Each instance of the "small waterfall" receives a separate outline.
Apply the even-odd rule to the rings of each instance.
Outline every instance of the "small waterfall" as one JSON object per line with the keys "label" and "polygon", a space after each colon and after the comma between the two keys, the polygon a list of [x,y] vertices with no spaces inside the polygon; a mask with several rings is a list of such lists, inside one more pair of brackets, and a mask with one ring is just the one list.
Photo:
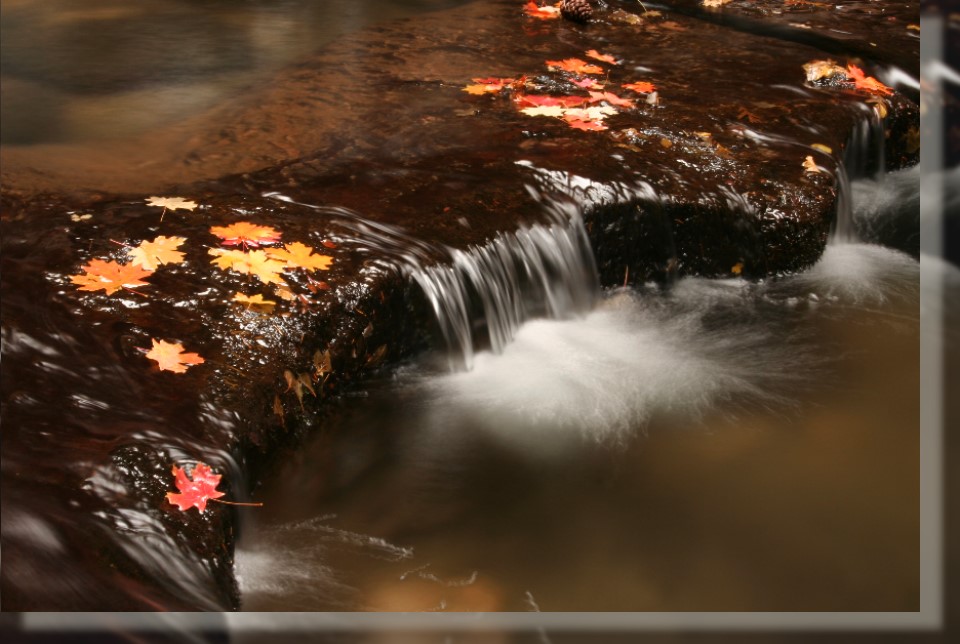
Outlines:
{"label": "small waterfall", "polygon": [[400,228],[366,219],[343,207],[323,207],[297,202],[281,193],[267,192],[263,196],[325,212],[334,217],[340,228],[348,233],[340,237],[362,248],[374,247],[389,259],[371,262],[400,270],[420,286],[431,306],[446,343],[452,370],[472,369],[475,351],[486,347],[499,355],[512,339],[523,322],[536,317],[562,319],[589,312],[599,295],[599,278],[589,241],[578,206],[569,199],[550,200],[539,196],[551,223],[522,226],[514,232],[501,232],[485,243],[460,250],[427,243],[413,237]]}
{"label": "small waterfall", "polygon": [[883,122],[878,113],[872,107],[864,106],[868,114],[853,131],[844,152],[842,162],[837,166],[838,202],[836,218],[828,240],[828,244],[837,244],[854,243],[860,240],[855,224],[851,180],[868,177],[873,177],[882,182],[885,168],[885,138]]}
{"label": "small waterfall", "polygon": [[534,317],[560,319],[588,311],[592,307],[598,292],[598,280],[592,254],[582,220],[577,216],[568,222],[526,227],[512,233],[501,233],[484,245],[472,247],[466,251],[452,250],[450,264],[438,264],[412,271],[412,276],[424,291],[434,311],[450,352],[452,368],[471,369],[475,351],[481,346],[484,326],[490,349],[498,355],[512,339],[523,322]]}

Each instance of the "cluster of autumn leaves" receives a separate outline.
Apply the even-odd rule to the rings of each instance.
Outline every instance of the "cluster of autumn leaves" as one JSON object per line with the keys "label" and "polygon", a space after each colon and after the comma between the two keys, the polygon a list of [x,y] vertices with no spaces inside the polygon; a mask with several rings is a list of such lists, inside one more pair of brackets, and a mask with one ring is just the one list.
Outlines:
{"label": "cluster of autumn leaves", "polygon": [[[274,286],[279,297],[289,300],[296,298],[283,277],[285,272],[326,270],[334,259],[300,242],[281,244],[281,232],[271,227],[243,221],[224,226],[212,226],[209,233],[219,238],[221,247],[210,248],[211,262],[218,268],[256,277],[264,284]],[[188,239],[177,236],[158,236],[151,240],[143,240],[135,246],[116,242],[126,249],[126,261],[94,258],[83,266],[80,273],[71,276],[71,282],[84,291],[103,291],[107,296],[123,290],[144,294],[134,290],[149,285],[148,277],[165,266],[182,264],[186,254],[179,249]],[[183,373],[191,366],[202,364],[205,360],[199,354],[185,351],[181,343],[151,338],[152,348],[144,349],[147,358],[156,362],[160,370]],[[179,198],[149,197],[146,204],[169,210],[195,210],[197,203]],[[233,300],[259,312],[271,310],[277,303],[258,294],[250,296],[237,291]],[[322,289],[326,283],[316,282]]]}
{"label": "cluster of autumn leaves", "polygon": [[[585,90],[587,94],[551,95],[529,94],[525,90],[526,75],[516,78],[474,78],[472,83],[464,87],[463,91],[473,95],[496,94],[508,88],[513,90],[514,101],[520,112],[528,116],[558,118],[574,129],[590,131],[600,131],[608,129],[604,122],[607,117],[619,113],[620,109],[632,109],[636,107],[636,98],[623,97],[609,90],[608,84],[595,77],[608,73],[601,65],[578,58],[569,58],[560,60],[547,60],[545,64],[549,70],[563,73],[566,80],[576,87]],[[657,102],[656,87],[650,82],[634,82],[619,85],[624,89],[638,94],[649,95],[653,102]],[[615,65],[620,63],[612,56],[592,49],[585,52],[585,56],[600,63]]]}

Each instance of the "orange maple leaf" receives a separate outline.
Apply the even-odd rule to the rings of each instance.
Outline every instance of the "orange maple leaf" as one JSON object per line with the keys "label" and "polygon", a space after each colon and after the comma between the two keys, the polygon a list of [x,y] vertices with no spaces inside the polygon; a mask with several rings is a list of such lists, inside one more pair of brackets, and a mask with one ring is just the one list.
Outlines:
{"label": "orange maple leaf", "polygon": [[568,113],[563,116],[569,126],[575,129],[590,131],[599,131],[608,129],[606,125],[600,119],[586,119],[574,113]]}
{"label": "orange maple leaf", "polygon": [[620,85],[624,88],[640,93],[648,94],[653,92],[657,89],[652,83],[646,82],[637,82]]}
{"label": "orange maple leaf", "polygon": [[306,245],[299,242],[293,242],[280,249],[268,249],[267,252],[270,257],[280,261],[285,262],[285,267],[294,269],[299,268],[306,270],[326,270],[333,261],[332,257],[324,255],[314,254],[314,249]]}
{"label": "orange maple leaf", "polygon": [[271,312],[276,305],[276,301],[267,300],[260,294],[256,294],[252,296],[248,296],[242,293],[238,292],[234,295],[233,300],[246,305],[247,309],[251,309],[260,312]]}
{"label": "orange maple leaf", "polygon": [[246,252],[240,250],[210,249],[208,253],[214,256],[211,262],[224,269],[231,269],[239,273],[254,275],[266,284],[281,284],[282,280],[280,275],[285,267],[284,263],[269,256],[265,251],[261,250]]}
{"label": "orange maple leaf", "polygon": [[622,98],[610,92],[602,92],[590,91],[589,94],[591,103],[604,101],[614,106],[629,108],[635,108],[634,100]]}
{"label": "orange maple leaf", "polygon": [[620,63],[612,56],[607,54],[603,54],[594,49],[592,49],[585,52],[586,56],[602,62],[604,62],[615,65]]}
{"label": "orange maple leaf", "polygon": [[528,16],[543,19],[555,19],[560,17],[560,1],[553,5],[541,6],[534,1],[530,0],[524,7],[524,13]]}
{"label": "orange maple leaf", "polygon": [[603,69],[596,65],[591,64],[577,58],[569,58],[560,61],[550,60],[546,61],[546,65],[550,68],[558,69],[576,74],[600,74],[605,73]]}
{"label": "orange maple leaf", "polygon": [[885,85],[873,77],[866,76],[862,69],[857,66],[852,64],[847,64],[847,75],[854,83],[855,88],[864,90],[874,94],[893,95],[893,89]]}
{"label": "orange maple leaf", "polygon": [[481,95],[487,93],[495,93],[501,91],[503,88],[516,82],[516,79],[508,78],[473,78],[474,84],[468,85],[463,88],[463,91],[476,95]]}
{"label": "orange maple leaf", "polygon": [[137,264],[149,271],[154,271],[159,266],[165,264],[178,264],[183,262],[184,253],[177,250],[187,239],[183,237],[173,237],[159,236],[152,241],[143,241],[129,253],[133,264]]}
{"label": "orange maple leaf", "polygon": [[117,262],[93,259],[82,268],[83,274],[71,275],[71,281],[78,286],[80,290],[92,291],[103,290],[109,295],[123,288],[134,288],[149,284],[141,279],[148,276],[153,272],[130,264],[121,264]]}
{"label": "orange maple leaf", "polygon": [[207,501],[222,497],[226,494],[216,489],[220,482],[222,475],[214,474],[211,468],[203,463],[197,463],[192,470],[190,479],[187,476],[184,469],[173,465],[172,472],[175,478],[174,482],[179,492],[167,492],[166,497],[168,502],[179,507],[180,511],[185,511],[195,506],[201,513],[205,511]]}
{"label": "orange maple leaf", "polygon": [[196,353],[184,352],[182,344],[178,343],[171,343],[161,340],[152,339],[152,348],[146,353],[146,357],[157,362],[160,370],[167,370],[178,373],[185,373],[188,367],[204,363],[204,359]]}
{"label": "orange maple leaf", "polygon": [[241,221],[227,226],[212,226],[209,232],[221,238],[223,246],[235,246],[239,245],[245,248],[258,248],[262,245],[278,243],[281,236],[280,232],[271,227],[258,225],[248,222]]}

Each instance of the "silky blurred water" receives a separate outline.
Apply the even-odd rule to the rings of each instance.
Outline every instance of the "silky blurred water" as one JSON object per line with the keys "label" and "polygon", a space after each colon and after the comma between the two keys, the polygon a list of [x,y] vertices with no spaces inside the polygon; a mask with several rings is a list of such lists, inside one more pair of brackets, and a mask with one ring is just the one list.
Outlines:
{"label": "silky blurred water", "polygon": [[406,366],[334,409],[314,443],[287,455],[256,497],[267,504],[242,537],[236,565],[247,610],[530,610],[530,596],[542,610],[917,610],[919,599],[919,392],[920,274],[923,261],[908,252],[870,242],[876,222],[915,217],[916,171],[891,176],[885,189],[855,203],[856,223],[865,241],[830,245],[819,263],[802,274],[759,282],[686,278],[672,285],[609,290],[590,313],[573,320],[536,320],[525,323],[499,356],[481,351],[470,371],[450,373],[443,361],[428,357]]}

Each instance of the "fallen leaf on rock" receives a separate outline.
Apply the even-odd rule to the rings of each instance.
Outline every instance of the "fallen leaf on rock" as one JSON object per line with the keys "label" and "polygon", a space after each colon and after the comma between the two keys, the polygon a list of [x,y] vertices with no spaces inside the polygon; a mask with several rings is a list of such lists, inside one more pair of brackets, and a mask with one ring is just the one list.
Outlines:
{"label": "fallen leaf on rock", "polygon": [[614,106],[629,108],[635,108],[634,100],[622,98],[610,92],[603,92],[589,91],[590,102],[606,102]]}
{"label": "fallen leaf on rock", "polygon": [[184,259],[184,253],[177,250],[187,239],[183,237],[176,237],[159,236],[151,241],[143,241],[129,252],[133,264],[137,264],[149,271],[154,271],[162,264],[181,264]]}
{"label": "fallen leaf on rock", "polygon": [[90,214],[75,214],[75,213],[70,216],[71,221],[77,223],[90,220],[93,216]]}
{"label": "fallen leaf on rock", "polygon": [[526,107],[520,110],[523,113],[529,116],[537,116],[556,117],[560,118],[563,117],[565,110],[562,106],[556,105],[554,106]]}
{"label": "fallen leaf on rock", "polygon": [[581,105],[587,101],[587,97],[568,95],[558,96],[525,94],[517,97],[517,102],[521,104],[536,107],[543,107],[560,106],[566,108],[573,107]]}
{"label": "fallen leaf on rock", "polygon": [[197,354],[184,351],[181,343],[171,343],[161,340],[151,339],[153,347],[145,354],[147,358],[157,362],[160,370],[166,370],[178,373],[183,373],[187,371],[188,367],[204,363],[204,358]]}
{"label": "fallen leaf on rock", "polygon": [[214,256],[211,262],[224,269],[230,269],[239,273],[257,276],[263,282],[269,284],[282,284],[281,273],[285,267],[285,263],[272,258],[262,250],[244,252],[240,250],[210,249],[208,253]]}
{"label": "fallen leaf on rock", "polygon": [[185,511],[195,506],[201,513],[205,511],[207,501],[219,498],[226,494],[216,489],[220,482],[222,476],[214,473],[209,466],[203,463],[197,463],[193,468],[189,479],[184,469],[174,464],[172,470],[174,477],[174,483],[178,492],[168,492],[165,497],[169,503],[177,506],[181,511]]}
{"label": "fallen leaf on rock", "polygon": [[601,121],[597,120],[588,120],[582,119],[569,115],[565,115],[565,119],[571,128],[588,131],[599,131],[608,129],[606,125]]}
{"label": "fallen leaf on rock", "polygon": [[272,311],[277,302],[271,300],[267,300],[260,294],[256,294],[252,296],[248,296],[242,293],[236,292],[232,300],[244,304],[247,308],[261,312],[268,313]]}
{"label": "fallen leaf on rock", "polygon": [[524,13],[528,16],[540,19],[555,19],[560,17],[560,4],[559,2],[553,5],[540,6],[535,1],[531,0],[524,6]]}
{"label": "fallen leaf on rock", "polygon": [[818,143],[814,143],[810,145],[813,149],[817,150],[826,154],[831,154],[833,149],[824,144]]}
{"label": "fallen leaf on rock", "polygon": [[594,49],[592,49],[585,52],[586,56],[602,62],[604,62],[615,65],[620,63],[612,56],[607,54],[603,54]]}
{"label": "fallen leaf on rock", "polygon": [[593,78],[585,77],[581,79],[571,79],[570,82],[580,88],[594,90],[602,90],[605,86]]}
{"label": "fallen leaf on rock", "polygon": [[165,210],[176,210],[183,209],[188,211],[192,211],[199,205],[195,202],[178,197],[158,197],[154,196],[146,199],[147,205],[161,207]]}
{"label": "fallen leaf on rock", "polygon": [[465,86],[462,91],[476,95],[481,95],[487,93],[495,93],[501,91],[503,88],[516,82],[516,79],[508,78],[472,78],[474,84]]}
{"label": "fallen leaf on rock", "polygon": [[849,78],[853,80],[855,88],[864,90],[875,94],[888,95],[893,95],[893,90],[873,77],[866,76],[862,69],[852,64],[848,64],[846,70]]}
{"label": "fallen leaf on rock", "polygon": [[720,7],[730,2],[732,0],[702,0],[702,4],[704,7],[713,8]]}
{"label": "fallen leaf on rock", "polygon": [[315,250],[308,246],[299,242],[293,242],[282,248],[267,249],[268,256],[284,263],[286,268],[294,269],[298,268],[310,271],[315,270],[327,270],[334,258],[326,255],[314,254]]}
{"label": "fallen leaf on rock", "polygon": [[743,262],[738,262],[733,266],[731,268],[731,272],[735,275],[740,275],[742,272],[744,266]]}
{"label": "fallen leaf on rock", "polygon": [[806,75],[807,82],[815,82],[821,80],[827,80],[839,76],[846,78],[847,74],[845,69],[837,64],[836,61],[829,59],[811,61],[802,65]]}
{"label": "fallen leaf on rock", "polygon": [[573,108],[566,110],[565,117],[570,117],[571,119],[584,120],[602,120],[608,116],[619,113],[615,108],[608,106],[592,106],[584,108]]}
{"label": "fallen leaf on rock", "polygon": [[248,222],[242,221],[226,226],[215,226],[210,228],[211,233],[221,238],[223,246],[242,246],[246,248],[257,248],[262,245],[278,243],[281,236],[280,232],[271,227],[258,225]]}
{"label": "fallen leaf on rock", "polygon": [[550,68],[565,71],[576,74],[601,74],[605,71],[598,66],[587,62],[577,58],[570,58],[562,60],[550,60],[546,61],[546,65]]}
{"label": "fallen leaf on rock", "polygon": [[633,82],[635,83],[622,84],[621,86],[626,89],[640,93],[648,94],[657,90],[654,84],[647,82]]}
{"label": "fallen leaf on rock", "polygon": [[131,289],[141,286],[148,285],[142,279],[150,275],[152,271],[130,264],[121,264],[117,262],[97,259],[93,259],[82,268],[83,273],[71,276],[71,282],[77,285],[80,290],[90,291],[103,290],[109,295],[123,288]]}
{"label": "fallen leaf on rock", "polygon": [[302,411],[304,410],[303,401],[303,388],[306,387],[309,392],[316,398],[317,396],[316,392],[313,388],[309,374],[303,373],[296,375],[290,370],[284,370],[284,377],[287,383],[288,387],[285,393],[292,390],[296,395]]}
{"label": "fallen leaf on rock", "polygon": [[823,172],[823,169],[817,165],[812,156],[808,155],[802,164],[805,172],[816,173]]}

